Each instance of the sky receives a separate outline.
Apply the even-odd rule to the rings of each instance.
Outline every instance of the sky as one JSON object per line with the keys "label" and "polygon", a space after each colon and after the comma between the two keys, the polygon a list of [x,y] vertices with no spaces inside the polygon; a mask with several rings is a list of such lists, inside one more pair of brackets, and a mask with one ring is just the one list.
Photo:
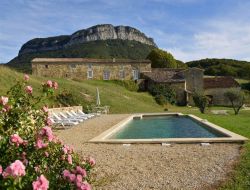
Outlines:
{"label": "sky", "polygon": [[24,43],[34,38],[40,38],[59,35],[68,35],[73,33],[78,30],[83,29],[99,24],[107,24],[131,26],[137,28],[148,36],[153,38],[159,48],[163,49],[172,53],[177,60],[188,61],[206,58],[227,58],[245,60],[250,61],[250,0],[0,0],[0,63],[5,63],[18,55],[18,52]]}

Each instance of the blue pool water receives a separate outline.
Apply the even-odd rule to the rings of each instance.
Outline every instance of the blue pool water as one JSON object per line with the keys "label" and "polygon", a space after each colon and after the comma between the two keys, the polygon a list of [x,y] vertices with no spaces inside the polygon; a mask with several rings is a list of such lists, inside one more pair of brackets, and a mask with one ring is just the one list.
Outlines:
{"label": "blue pool water", "polygon": [[144,117],[141,119],[134,119],[129,122],[120,130],[108,139],[141,139],[162,138],[208,138],[221,137],[225,137],[225,135],[213,130],[210,128],[202,124],[195,121],[189,117],[185,116],[156,116],[152,117]]}

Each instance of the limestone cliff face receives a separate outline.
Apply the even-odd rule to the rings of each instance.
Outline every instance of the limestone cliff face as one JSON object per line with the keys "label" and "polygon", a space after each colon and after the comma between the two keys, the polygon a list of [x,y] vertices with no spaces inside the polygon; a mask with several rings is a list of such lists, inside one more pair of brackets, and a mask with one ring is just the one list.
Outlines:
{"label": "limestone cliff face", "polygon": [[136,29],[128,26],[114,26],[110,24],[105,24],[103,25],[97,25],[84,30],[80,30],[70,35],[59,36],[46,38],[37,38],[29,41],[24,44],[20,49],[19,54],[23,54],[28,53],[46,51],[63,49],[73,45],[91,41],[102,40],[116,39],[127,40],[132,40],[140,42],[144,44],[151,45],[157,47],[153,39],[148,37],[143,33]]}

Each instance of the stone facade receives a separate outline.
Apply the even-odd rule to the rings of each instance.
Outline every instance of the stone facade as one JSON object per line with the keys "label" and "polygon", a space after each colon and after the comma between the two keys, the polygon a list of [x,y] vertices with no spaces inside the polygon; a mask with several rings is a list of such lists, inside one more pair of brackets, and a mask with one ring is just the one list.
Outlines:
{"label": "stone facade", "polygon": [[99,80],[135,80],[139,79],[141,72],[151,72],[151,62],[147,60],[119,60],[111,59],[113,60],[101,59],[92,59],[70,58],[36,58],[32,60],[32,74],[36,76],[52,77],[59,78],[64,78],[84,80],[90,79]]}

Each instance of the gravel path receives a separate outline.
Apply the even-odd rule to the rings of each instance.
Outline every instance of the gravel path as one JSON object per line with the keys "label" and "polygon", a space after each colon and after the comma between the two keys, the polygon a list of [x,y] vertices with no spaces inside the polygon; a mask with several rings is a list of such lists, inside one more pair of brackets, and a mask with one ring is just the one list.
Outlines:
{"label": "gravel path", "polygon": [[162,146],[157,144],[153,145],[145,144],[132,145],[128,148],[121,145],[107,144],[98,144],[88,143],[87,141],[96,136],[128,116],[124,114],[119,115],[103,115],[70,129],[57,131],[58,136],[66,143],[74,146],[76,151],[85,156],[91,156],[95,158],[97,162],[94,172],[96,180],[93,185],[94,189],[107,190],[147,190],[151,189],[160,190],[198,189],[202,190],[209,189],[214,189],[220,182],[224,180],[232,169],[233,163],[238,159],[240,146],[239,144],[222,143],[212,144],[209,146],[201,146],[198,144],[174,144],[170,147]]}

